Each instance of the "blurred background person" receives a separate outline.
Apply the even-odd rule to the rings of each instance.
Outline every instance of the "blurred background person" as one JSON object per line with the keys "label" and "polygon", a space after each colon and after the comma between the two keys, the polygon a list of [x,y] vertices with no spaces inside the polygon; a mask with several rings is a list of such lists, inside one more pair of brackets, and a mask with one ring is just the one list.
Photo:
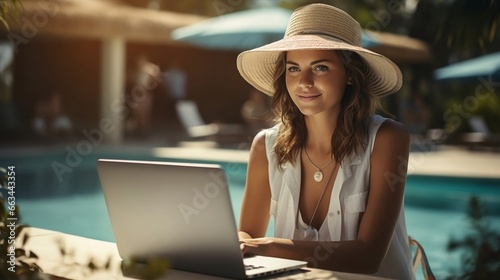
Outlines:
{"label": "blurred background person", "polygon": [[66,140],[70,137],[72,129],[72,122],[68,116],[64,114],[60,95],[58,91],[53,91],[47,98],[43,98],[35,104],[35,116],[33,122],[33,127],[36,134],[41,140],[52,142]]}
{"label": "blurred background person", "polygon": [[162,76],[169,98],[171,98],[175,101],[186,99],[187,95],[186,89],[187,77],[183,69],[179,66],[180,62],[177,58],[172,63],[170,67],[164,72],[162,72]]}
{"label": "blurred background person", "polygon": [[127,130],[131,132],[134,135],[140,137],[146,137],[151,133],[152,119],[153,93],[160,81],[160,68],[155,64],[149,61],[146,55],[140,55],[137,59],[134,71],[132,75],[133,86],[131,91],[127,94],[129,95],[127,99],[131,110],[131,117],[128,121],[127,126]]}

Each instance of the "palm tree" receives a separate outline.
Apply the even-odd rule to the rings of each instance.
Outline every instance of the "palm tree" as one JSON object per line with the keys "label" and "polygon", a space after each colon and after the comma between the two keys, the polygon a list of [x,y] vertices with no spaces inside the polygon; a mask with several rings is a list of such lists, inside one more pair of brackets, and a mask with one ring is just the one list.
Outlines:
{"label": "palm tree", "polygon": [[429,0],[419,0],[417,7],[411,21],[411,25],[409,31],[409,35],[423,40],[432,45],[436,60],[434,66],[439,67],[447,64],[454,60],[460,60],[500,50],[500,35],[498,26],[500,22],[500,0],[457,0],[451,1]]}
{"label": "palm tree", "polygon": [[498,26],[500,22],[500,0],[455,0],[449,7],[448,12],[436,34],[435,41],[436,46],[460,58],[467,58],[499,50],[498,42],[499,38]]}

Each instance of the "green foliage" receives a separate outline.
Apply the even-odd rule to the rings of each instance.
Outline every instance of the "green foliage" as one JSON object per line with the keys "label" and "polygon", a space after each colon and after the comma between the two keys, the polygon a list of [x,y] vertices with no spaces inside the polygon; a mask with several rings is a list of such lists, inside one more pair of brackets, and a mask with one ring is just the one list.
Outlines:
{"label": "green foliage", "polygon": [[461,267],[462,271],[455,275],[447,278],[451,280],[473,280],[500,279],[500,234],[491,228],[485,216],[485,212],[477,197],[471,197],[469,204],[468,215],[471,225],[472,232],[462,239],[451,239],[448,245],[448,250],[453,251],[461,249],[463,251]]}
{"label": "green foliage", "polygon": [[0,0],[0,23],[7,29],[9,29],[9,26],[7,22],[8,19],[16,19],[20,14],[22,7],[20,1],[21,0]]}
{"label": "green foliage", "polygon": [[15,170],[10,167],[8,171],[0,167],[0,279],[10,280],[25,279],[34,279],[36,274],[42,270],[36,263],[38,256],[34,253],[24,249],[24,245],[28,242],[29,238],[28,234],[24,232],[26,225],[21,224],[21,218],[18,205],[15,202],[15,181],[9,178],[14,178]]}
{"label": "green foliage", "polygon": [[500,97],[496,94],[491,94],[488,98],[479,102],[479,106],[475,113],[477,115],[483,116],[486,124],[493,134],[500,133]]}
{"label": "green foliage", "polygon": [[436,44],[445,49],[449,50],[453,53],[458,53],[473,54],[479,50],[482,53],[486,53],[491,52],[496,38],[498,34],[498,25],[500,22],[500,1],[496,0],[456,0],[451,2],[448,12],[444,18],[443,24],[440,26],[436,35]]}
{"label": "green foliage", "polygon": [[[451,112],[453,113],[447,114],[448,118],[460,118],[461,122],[451,122],[445,125],[446,131],[450,134],[458,135],[461,133],[474,132],[468,123],[468,119],[473,116],[481,116],[484,120],[486,124],[493,134],[500,133],[500,110],[498,109],[500,106],[500,99],[498,95],[494,93],[483,95],[479,99],[473,94],[463,97],[465,95],[457,90],[458,97],[455,96],[447,98],[445,105],[445,112]],[[466,86],[462,86],[462,88],[471,88]],[[473,92],[473,90],[469,90],[466,92]]]}
{"label": "green foliage", "polygon": [[[70,272],[74,275],[79,274],[79,279],[84,279],[93,277],[102,273],[105,275],[113,274],[113,266],[112,268],[113,259],[111,256],[104,260],[106,261],[98,260],[92,256],[88,256],[87,262],[83,264],[76,258],[75,250],[66,246],[63,239],[58,239],[57,244],[62,260],[58,272],[64,275]],[[124,276],[147,280],[153,280],[162,278],[168,270],[171,264],[165,259],[151,257],[143,261],[133,259],[121,262],[121,271]]]}
{"label": "green foliage", "polygon": [[123,272],[123,274],[129,277],[135,277],[140,279],[149,280],[154,280],[163,277],[168,270],[170,266],[169,261],[161,258],[148,258],[145,263],[138,260],[134,259],[123,261],[121,268]]}
{"label": "green foliage", "polygon": [[[75,250],[67,247],[63,240],[59,239],[57,242],[62,259],[59,271],[63,274],[70,272],[74,274],[77,272],[81,275],[79,278],[83,279],[90,278],[97,275],[101,272],[105,275],[112,270],[112,262],[113,260],[111,256],[104,261],[100,261],[89,255],[86,265],[76,260],[75,254]],[[161,279],[169,269],[169,261],[159,258],[148,258],[143,262],[133,259],[127,261],[123,261],[120,268],[125,276],[139,279],[150,280]]]}
{"label": "green foliage", "polygon": [[415,11],[412,16],[409,31],[409,36],[423,40],[431,45],[433,54],[433,67],[441,67],[455,61],[479,56],[480,55],[500,51],[500,0],[456,0],[452,1],[434,0],[419,0]]}
{"label": "green foliage", "polygon": [[108,257],[105,262],[101,262],[97,261],[93,256],[89,256],[87,262],[83,264],[77,261],[75,255],[75,250],[67,247],[62,238],[56,241],[61,257],[61,264],[59,267],[59,272],[63,274],[70,272],[74,274],[77,272],[81,275],[79,278],[83,279],[88,278],[93,275],[99,272],[103,272],[107,271],[111,269],[112,258]]}

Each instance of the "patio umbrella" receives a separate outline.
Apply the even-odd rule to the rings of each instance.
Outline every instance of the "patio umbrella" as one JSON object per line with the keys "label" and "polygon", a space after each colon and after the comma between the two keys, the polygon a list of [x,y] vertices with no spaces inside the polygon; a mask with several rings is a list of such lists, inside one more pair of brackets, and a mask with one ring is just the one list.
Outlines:
{"label": "patio umbrella", "polygon": [[277,7],[267,7],[237,12],[209,19],[187,26],[176,29],[172,33],[172,39],[189,43],[198,46],[211,49],[230,50],[242,50],[254,48],[283,38],[292,11]]}
{"label": "patio umbrella", "polygon": [[[175,40],[208,49],[229,50],[241,51],[254,48],[282,39],[293,11],[278,7],[265,7],[237,12],[201,21],[193,24],[175,29],[172,33],[171,38]],[[430,51],[428,46],[420,40],[399,35],[363,30],[362,35],[362,46],[380,53],[400,63],[424,63],[430,61]]]}
{"label": "patio umbrella", "polygon": [[[282,39],[293,11],[278,7],[265,7],[237,12],[209,19],[187,26],[176,29],[172,33],[172,39],[184,42],[201,47],[212,49],[227,50],[236,50],[240,51],[254,48]],[[364,47],[370,47],[378,44],[378,39],[363,32],[362,37],[362,43]]]}
{"label": "patio umbrella", "polygon": [[10,31],[30,39],[35,36],[44,36],[70,38],[87,38],[103,40],[113,37],[120,37],[127,41],[146,43],[163,44],[173,43],[170,37],[165,37],[174,29],[204,20],[207,17],[172,12],[152,10],[130,6],[125,1],[111,0],[73,0],[69,1],[53,0],[22,0],[22,7],[21,20],[9,22]]}
{"label": "patio umbrella", "polygon": [[460,62],[455,63],[435,70],[434,75],[435,79],[440,81],[449,80],[463,80],[467,81],[474,80],[481,77],[485,78],[489,78],[494,81],[500,81],[500,52],[496,52]]}

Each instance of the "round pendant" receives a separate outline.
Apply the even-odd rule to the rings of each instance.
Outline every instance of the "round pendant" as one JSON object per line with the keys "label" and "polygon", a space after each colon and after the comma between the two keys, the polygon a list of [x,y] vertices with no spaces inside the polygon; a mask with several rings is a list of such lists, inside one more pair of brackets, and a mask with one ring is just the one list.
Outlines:
{"label": "round pendant", "polygon": [[314,175],[314,179],[317,183],[318,182],[322,181],[323,177],[323,173],[321,171],[317,171]]}

